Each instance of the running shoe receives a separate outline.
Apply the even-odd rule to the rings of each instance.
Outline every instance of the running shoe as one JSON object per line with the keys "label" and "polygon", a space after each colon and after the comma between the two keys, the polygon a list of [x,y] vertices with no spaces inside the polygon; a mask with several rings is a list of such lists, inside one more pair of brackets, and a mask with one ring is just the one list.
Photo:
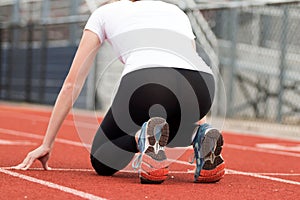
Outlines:
{"label": "running shoe", "polygon": [[133,162],[132,165],[134,169],[138,169],[139,177],[142,184],[159,184],[163,182],[167,179],[168,173],[168,163],[167,158],[165,152],[165,147],[167,144],[169,136],[169,128],[168,124],[165,119],[159,117],[149,118],[149,121],[145,122],[142,127],[140,133],[138,141],[138,148],[140,153]]}
{"label": "running shoe", "polygon": [[194,176],[194,182],[201,183],[210,183],[217,182],[222,179],[225,173],[225,164],[223,159],[221,155],[222,147],[224,143],[223,137],[219,130],[213,128],[208,124],[204,124],[199,126],[196,130],[197,131],[192,143],[194,151],[194,157],[192,163],[196,160],[196,168]]}

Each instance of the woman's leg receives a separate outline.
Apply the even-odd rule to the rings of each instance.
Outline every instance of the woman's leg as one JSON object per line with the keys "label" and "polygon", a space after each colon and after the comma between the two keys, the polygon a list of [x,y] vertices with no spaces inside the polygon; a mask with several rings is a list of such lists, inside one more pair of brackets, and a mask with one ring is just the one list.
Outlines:
{"label": "woman's leg", "polygon": [[91,157],[92,164],[98,174],[105,175],[111,175],[127,165],[137,151],[135,135],[144,122],[148,121],[150,117],[160,117],[165,118],[170,128],[170,134],[168,143],[170,147],[179,146],[189,146],[191,143],[191,139],[196,122],[207,114],[211,106],[214,92],[214,80],[212,75],[200,72],[182,69],[166,68],[149,68],[132,72],[123,77],[119,88],[114,100],[111,108],[105,117],[96,135],[92,146]]}
{"label": "woman's leg", "polygon": [[117,125],[112,115],[111,109],[109,110],[102,122],[98,130],[94,139],[92,147],[90,156],[92,165],[97,173],[100,175],[109,176],[113,174],[127,166],[132,159],[136,152],[138,152],[135,140],[132,136],[127,134],[120,129]]}

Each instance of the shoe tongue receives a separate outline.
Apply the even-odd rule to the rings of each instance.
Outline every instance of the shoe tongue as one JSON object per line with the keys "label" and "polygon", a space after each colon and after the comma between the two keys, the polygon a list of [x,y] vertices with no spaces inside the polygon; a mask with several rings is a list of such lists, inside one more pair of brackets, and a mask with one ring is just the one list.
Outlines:
{"label": "shoe tongue", "polygon": [[194,144],[198,139],[199,141],[199,138],[204,137],[206,130],[211,127],[209,124],[205,123],[201,125],[199,125],[198,130],[197,130],[195,135],[193,136],[193,140],[192,140]]}
{"label": "shoe tongue", "polygon": [[145,131],[147,124],[148,123],[144,123],[140,131],[139,132],[138,147],[139,151],[142,152],[145,150],[146,139],[146,135]]}
{"label": "shoe tongue", "polygon": [[210,124],[205,123],[199,126],[199,131],[204,134],[205,134],[205,131],[212,126],[208,125]]}
{"label": "shoe tongue", "polygon": [[163,124],[159,124],[155,126],[154,131],[156,141],[160,141],[159,140],[161,136],[161,131],[164,125],[164,122]]}

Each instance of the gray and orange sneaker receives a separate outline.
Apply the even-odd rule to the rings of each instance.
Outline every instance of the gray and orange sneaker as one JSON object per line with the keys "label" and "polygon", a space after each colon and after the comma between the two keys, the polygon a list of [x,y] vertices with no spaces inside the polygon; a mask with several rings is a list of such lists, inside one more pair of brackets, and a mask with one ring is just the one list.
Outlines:
{"label": "gray and orange sneaker", "polygon": [[196,168],[194,176],[194,182],[201,183],[210,183],[217,182],[222,179],[225,173],[225,164],[223,159],[221,155],[222,148],[224,141],[222,135],[220,131],[212,127],[208,124],[203,124],[198,127],[196,131],[196,135],[195,136],[192,143],[194,151],[194,158],[192,162],[196,161]]}
{"label": "gray and orange sneaker", "polygon": [[140,132],[138,142],[138,147],[140,154],[135,159],[132,164],[133,168],[138,170],[139,176],[141,183],[146,184],[159,184],[163,182],[167,179],[168,175],[168,163],[167,158],[165,152],[165,147],[167,144],[169,136],[169,128],[168,124],[165,119],[159,117],[150,118],[147,122],[146,121],[143,125]]}

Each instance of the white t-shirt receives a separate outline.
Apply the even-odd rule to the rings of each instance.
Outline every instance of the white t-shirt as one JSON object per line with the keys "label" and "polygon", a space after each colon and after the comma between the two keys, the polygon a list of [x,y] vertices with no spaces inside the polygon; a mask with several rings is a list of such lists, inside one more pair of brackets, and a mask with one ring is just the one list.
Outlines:
{"label": "white t-shirt", "polygon": [[97,34],[101,43],[106,39],[110,43],[120,59],[126,65],[123,74],[145,67],[158,66],[181,68],[203,71],[211,73],[210,69],[198,55],[199,62],[191,62],[189,58],[191,54],[189,51],[194,51],[192,42],[195,38],[188,18],[183,11],[174,5],[160,1],[142,1],[132,2],[128,0],[123,0],[101,6],[93,12],[88,21],[85,28]]}

